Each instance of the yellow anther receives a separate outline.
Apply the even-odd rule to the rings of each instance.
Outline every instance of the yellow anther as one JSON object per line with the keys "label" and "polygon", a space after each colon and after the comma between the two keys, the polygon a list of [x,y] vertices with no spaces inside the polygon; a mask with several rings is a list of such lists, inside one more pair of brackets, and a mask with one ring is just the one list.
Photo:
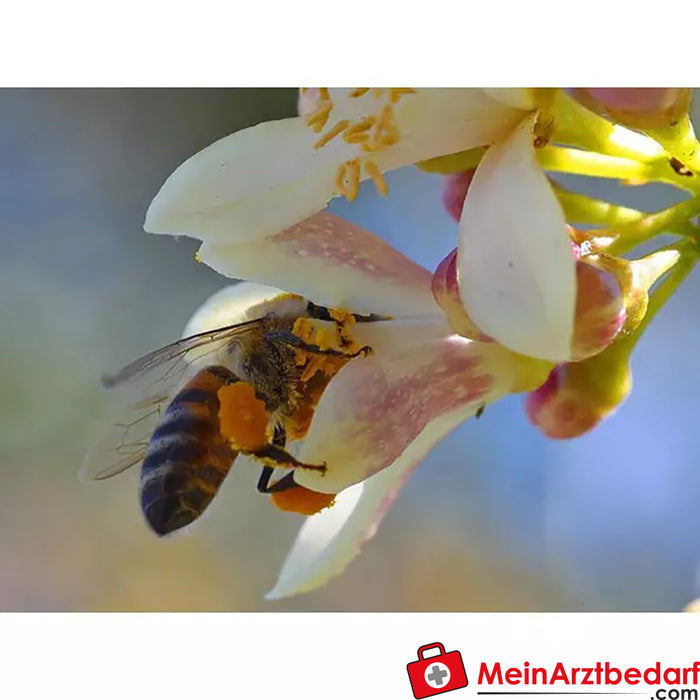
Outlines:
{"label": "yellow anther", "polygon": [[321,132],[325,125],[333,108],[333,104],[331,102],[327,102],[320,105],[316,111],[306,116],[305,122],[314,132],[319,133]]}
{"label": "yellow anther", "polygon": [[[379,114],[364,116],[353,121],[346,119],[339,120],[316,141],[313,148],[320,149],[341,134],[344,141],[349,144],[358,146],[367,153],[373,153],[397,143],[399,139],[399,132],[395,119],[393,107],[403,96],[417,92],[411,88],[357,88],[349,90],[349,96],[354,99],[370,92],[373,97],[383,103]],[[355,199],[359,189],[361,170],[372,179],[379,193],[384,197],[388,192],[386,182],[380,170],[372,160],[364,157],[359,157],[345,162],[338,167],[335,178],[336,191],[351,201]],[[318,88],[317,109],[306,117],[306,123],[317,133],[322,133],[334,107],[327,88]]]}
{"label": "yellow anther", "polygon": [[353,124],[347,127],[343,133],[343,139],[348,143],[365,143],[369,138],[369,131],[378,119],[373,116],[368,116]]}
{"label": "yellow anther", "polygon": [[374,161],[370,159],[364,159],[364,167],[366,172],[372,179],[378,192],[382,196],[386,196],[388,193],[388,188],[384,177]]}
{"label": "yellow anther", "polygon": [[391,103],[393,104],[397,103],[402,96],[409,94],[413,94],[417,92],[415,89],[407,88],[390,88],[389,91],[389,98]]}
{"label": "yellow anther", "polygon": [[371,130],[369,140],[362,146],[364,150],[372,152],[394,144],[398,141],[398,130],[394,122],[394,116],[392,104],[385,104],[381,111],[376,123]]}
{"label": "yellow anther", "polygon": [[336,173],[335,184],[336,191],[345,196],[348,201],[353,201],[356,197],[359,189],[360,175],[360,160],[356,158],[340,165]]}
{"label": "yellow anther", "polygon": [[347,120],[340,120],[332,127],[314,144],[314,148],[318,149],[324,146],[349,126],[350,122]]}

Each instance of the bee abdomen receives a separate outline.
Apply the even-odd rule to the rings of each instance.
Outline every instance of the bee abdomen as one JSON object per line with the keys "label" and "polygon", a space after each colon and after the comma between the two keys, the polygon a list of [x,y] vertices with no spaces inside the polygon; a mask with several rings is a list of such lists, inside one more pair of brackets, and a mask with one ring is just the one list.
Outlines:
{"label": "bee abdomen", "polygon": [[222,366],[201,371],[183,388],[166,409],[163,420],[153,434],[141,471],[141,506],[148,523],[157,534],[163,535],[185,526],[200,516],[216,494],[231,466],[236,454],[220,434],[218,413],[219,407],[217,391],[226,381],[235,377]]}

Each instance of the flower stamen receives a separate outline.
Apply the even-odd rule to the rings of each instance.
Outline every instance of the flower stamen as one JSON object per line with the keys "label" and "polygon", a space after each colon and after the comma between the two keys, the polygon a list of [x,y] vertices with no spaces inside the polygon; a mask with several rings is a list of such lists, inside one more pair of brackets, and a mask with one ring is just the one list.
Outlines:
{"label": "flower stamen", "polygon": [[364,144],[369,138],[368,130],[376,123],[377,118],[373,116],[369,116],[363,118],[358,122],[349,126],[343,133],[343,139],[348,143],[357,143]]}
{"label": "flower stamen", "polygon": [[335,184],[336,191],[345,196],[348,201],[354,201],[359,191],[360,175],[360,159],[356,158],[342,164],[338,169],[336,173]]}
{"label": "flower stamen", "polygon": [[389,88],[389,99],[392,104],[396,104],[404,95],[411,94],[415,94],[417,91],[411,88]]}
{"label": "flower stamen", "polygon": [[[416,89],[406,88],[356,88],[349,92],[350,98],[359,98],[370,92],[375,99],[384,101],[379,113],[374,115],[365,115],[353,122],[347,119],[338,120],[314,144],[314,149],[320,149],[341,134],[346,143],[359,145],[365,153],[374,153],[399,142],[399,132],[395,119],[394,106],[403,96],[415,93]],[[373,181],[380,195],[386,196],[388,189],[382,173],[373,161],[361,156],[343,163],[338,168],[335,180],[336,192],[344,196],[350,201],[355,200],[359,188],[360,174],[363,167],[365,172]],[[306,124],[319,134],[323,131],[333,109],[333,104],[327,88],[319,88],[316,110],[306,116]]]}
{"label": "flower stamen", "polygon": [[318,149],[321,148],[338,135],[347,129],[350,123],[347,119],[339,121],[324,134],[314,145],[314,149]]}
{"label": "flower stamen", "polygon": [[[305,116],[305,124],[310,127],[314,132],[319,133],[323,130],[327,122],[331,112],[334,106],[333,102],[330,98],[328,88],[318,88],[318,97],[316,101],[316,109]],[[302,94],[305,95],[308,93],[308,88],[302,88]]]}
{"label": "flower stamen", "polygon": [[393,105],[385,103],[370,133],[370,137],[367,142],[362,144],[363,150],[370,152],[375,152],[387,146],[394,145],[398,140],[399,134],[394,119]]}
{"label": "flower stamen", "polygon": [[370,159],[364,159],[364,165],[365,171],[372,179],[379,194],[383,197],[388,194],[388,188],[384,177],[374,161]]}

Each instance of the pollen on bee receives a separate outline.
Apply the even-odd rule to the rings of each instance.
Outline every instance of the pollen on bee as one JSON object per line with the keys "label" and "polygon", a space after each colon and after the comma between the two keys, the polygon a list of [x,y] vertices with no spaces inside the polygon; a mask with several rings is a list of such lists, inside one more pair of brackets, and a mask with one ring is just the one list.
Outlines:
{"label": "pollen on bee", "polygon": [[313,491],[302,486],[297,486],[287,490],[271,493],[271,502],[280,510],[299,513],[305,515],[313,515],[334,504],[336,494],[329,494]]}
{"label": "pollen on bee", "polygon": [[219,410],[220,432],[230,443],[234,449],[245,452],[253,452],[260,449],[268,442],[267,433],[269,418],[264,402],[257,398],[253,387],[246,382],[240,381],[220,388],[217,393],[220,404]]}

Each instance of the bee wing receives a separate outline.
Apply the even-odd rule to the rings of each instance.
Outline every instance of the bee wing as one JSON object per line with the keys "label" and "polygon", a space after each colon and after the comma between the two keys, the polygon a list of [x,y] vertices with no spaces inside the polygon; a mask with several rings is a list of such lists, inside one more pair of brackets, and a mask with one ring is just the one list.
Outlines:
{"label": "bee wing", "polygon": [[221,364],[232,343],[255,331],[260,324],[260,319],[202,333],[180,340],[148,354],[128,365],[114,375],[102,377],[106,388],[122,390],[127,399],[122,398],[122,409],[117,413],[118,417],[89,451],[80,470],[80,478],[86,480],[103,480],[114,476],[143,461],[152,435],[158,425],[169,402],[179,389],[202,367]]}

